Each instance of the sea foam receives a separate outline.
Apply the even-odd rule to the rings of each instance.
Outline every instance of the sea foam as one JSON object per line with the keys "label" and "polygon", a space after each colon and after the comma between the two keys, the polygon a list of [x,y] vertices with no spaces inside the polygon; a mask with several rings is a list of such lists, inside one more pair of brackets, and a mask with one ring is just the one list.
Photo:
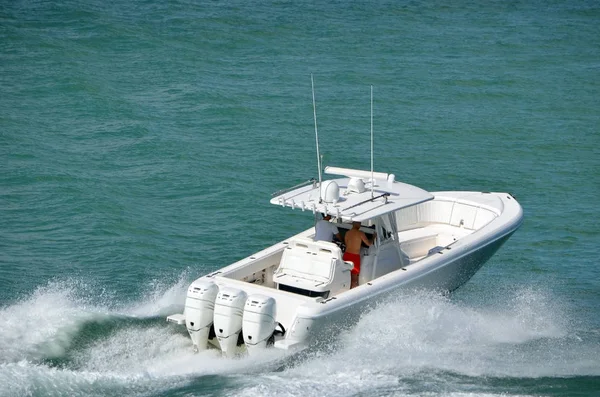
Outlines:
{"label": "sea foam", "polygon": [[194,355],[185,329],[165,322],[164,316],[174,310],[181,310],[189,281],[187,272],[174,284],[156,282],[148,286],[146,295],[134,302],[115,303],[113,293],[90,295],[94,287],[80,281],[68,280],[51,283],[34,291],[30,296],[12,305],[0,308],[0,383],[11,385],[0,392],[6,395],[49,394],[142,394],[186,386],[205,376],[216,376],[225,381],[237,384],[232,394],[240,396],[275,396],[301,394],[308,396],[331,396],[361,393],[387,394],[392,389],[397,396],[411,393],[411,385],[444,384],[450,387],[445,390],[431,390],[436,395],[461,396],[470,394],[447,392],[469,379],[515,377],[575,376],[600,375],[596,358],[600,353],[595,336],[578,333],[568,307],[555,300],[550,292],[528,288],[499,291],[479,302],[474,295],[466,301],[424,291],[399,294],[383,302],[364,314],[356,325],[338,335],[335,340],[297,355],[271,350],[259,356],[225,359],[214,349]]}

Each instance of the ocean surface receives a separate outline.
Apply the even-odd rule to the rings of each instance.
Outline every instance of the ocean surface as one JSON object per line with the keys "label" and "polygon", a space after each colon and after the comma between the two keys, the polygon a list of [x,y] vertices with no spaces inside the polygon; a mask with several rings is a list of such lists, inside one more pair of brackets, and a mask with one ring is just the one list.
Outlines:
{"label": "ocean surface", "polygon": [[[591,0],[314,2],[310,1],[58,1],[2,0],[0,8],[0,396],[316,396],[599,396],[600,390],[600,3]],[[312,226],[312,215],[269,205],[270,193],[317,176],[310,73],[314,75],[321,154],[325,165],[369,169],[370,85],[374,94],[374,168],[431,191],[458,190],[511,192],[524,207],[525,223],[475,277],[449,297],[425,291],[399,294],[362,315],[360,322],[330,343],[295,356],[270,351],[259,357],[224,360],[213,351],[194,355],[184,328],[165,323],[165,316],[182,310],[187,286],[194,279]]]}

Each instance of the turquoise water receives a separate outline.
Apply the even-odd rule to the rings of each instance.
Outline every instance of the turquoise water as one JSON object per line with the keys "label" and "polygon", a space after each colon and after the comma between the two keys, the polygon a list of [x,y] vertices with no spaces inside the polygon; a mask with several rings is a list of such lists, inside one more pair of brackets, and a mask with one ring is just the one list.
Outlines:
{"label": "turquoise water", "polygon": [[[0,8],[0,396],[95,395],[184,396],[593,396],[600,390],[600,283],[598,199],[600,192],[600,8],[595,1],[431,2],[222,2],[150,1],[112,2],[3,1]],[[372,310],[334,343],[299,356],[282,357],[273,351],[254,359],[222,360],[213,352],[194,355],[184,331],[165,323],[164,316],[181,310],[189,281],[311,226],[313,217],[268,205],[271,192],[316,176],[310,73],[315,79],[319,132],[324,164],[365,169],[369,168],[369,85],[374,85],[375,169],[430,190],[508,191],[515,195],[525,210],[525,224],[467,285],[448,298],[425,292],[395,297]]]}

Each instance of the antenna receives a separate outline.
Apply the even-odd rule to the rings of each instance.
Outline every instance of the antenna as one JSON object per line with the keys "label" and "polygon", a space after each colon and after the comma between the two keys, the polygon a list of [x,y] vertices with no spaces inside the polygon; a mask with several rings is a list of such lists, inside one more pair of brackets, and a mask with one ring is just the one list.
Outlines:
{"label": "antenna", "polygon": [[318,129],[317,128],[316,107],[314,87],[314,82],[313,75],[311,72],[311,85],[312,89],[313,109],[314,117],[315,131],[316,141],[317,163],[318,167],[319,189],[319,204],[322,201],[321,194],[322,172],[321,174],[321,159],[319,151]]}
{"label": "antenna", "polygon": [[373,85],[370,86],[371,90],[371,196],[373,199],[374,193],[374,186],[375,180],[374,182],[373,159]]}

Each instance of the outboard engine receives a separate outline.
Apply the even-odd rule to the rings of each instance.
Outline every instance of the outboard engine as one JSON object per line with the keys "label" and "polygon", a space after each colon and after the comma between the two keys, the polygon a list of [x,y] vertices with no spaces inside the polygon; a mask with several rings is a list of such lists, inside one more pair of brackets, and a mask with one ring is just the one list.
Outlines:
{"label": "outboard engine", "polygon": [[274,298],[261,295],[252,295],[247,299],[243,316],[243,338],[249,354],[254,350],[265,348],[274,342],[273,337],[276,325],[276,302]]}
{"label": "outboard engine", "polygon": [[244,305],[246,301],[247,295],[244,291],[232,288],[223,287],[220,291],[217,296],[215,303],[214,318],[214,322],[215,332],[222,351],[226,355],[234,355],[242,329],[242,321]]}
{"label": "outboard engine", "polygon": [[215,304],[215,299],[219,290],[218,286],[214,282],[207,280],[197,280],[189,286],[185,306],[185,317],[186,327],[191,338],[195,351],[201,350],[205,350],[207,347],[210,329],[213,324],[213,316]]}

